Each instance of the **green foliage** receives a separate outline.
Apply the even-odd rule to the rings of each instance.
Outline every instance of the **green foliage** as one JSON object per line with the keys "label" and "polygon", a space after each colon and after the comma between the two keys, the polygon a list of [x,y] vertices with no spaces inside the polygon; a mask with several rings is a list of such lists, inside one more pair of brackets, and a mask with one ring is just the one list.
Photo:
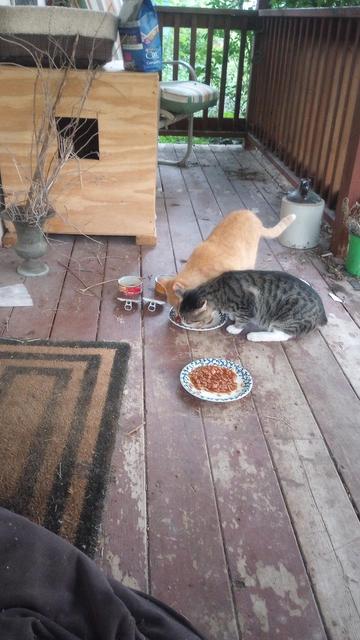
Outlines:
{"label": "green foliage", "polygon": [[[241,41],[241,32],[232,31],[230,37],[226,77],[225,116],[232,118],[234,113],[238,69]],[[222,30],[214,30],[210,84],[220,89],[223,60],[224,34]],[[253,34],[249,32],[246,36],[242,92],[240,104],[240,115],[245,117],[246,113],[251,64],[251,57],[253,38]],[[198,29],[196,36],[196,53],[195,70],[199,81],[205,82],[207,47],[207,29]],[[187,28],[181,28],[179,42],[179,59],[189,63],[190,51],[191,29]],[[163,58],[165,62],[173,59],[173,28],[163,28]],[[202,8],[208,7],[217,8],[242,8],[244,2],[235,0],[204,0],[201,4]],[[158,0],[157,5],[176,6],[199,6],[198,0]],[[163,71],[163,79],[169,81],[172,77],[172,67],[168,64]],[[188,78],[188,72],[180,67],[178,76],[180,80]],[[217,106],[209,110],[209,116],[217,114]],[[256,0],[247,0],[247,4],[251,3]]]}

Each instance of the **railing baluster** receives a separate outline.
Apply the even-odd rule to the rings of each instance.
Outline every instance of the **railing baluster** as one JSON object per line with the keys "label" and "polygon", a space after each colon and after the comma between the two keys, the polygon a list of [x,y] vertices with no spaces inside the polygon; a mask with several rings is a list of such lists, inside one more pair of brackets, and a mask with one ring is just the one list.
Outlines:
{"label": "railing baluster", "polygon": [[323,103],[326,79],[328,75],[324,66],[330,63],[329,56],[329,51],[332,33],[332,21],[328,20],[324,29],[326,29],[326,33],[321,41],[321,44],[319,52],[319,60],[316,93],[314,98],[313,113],[311,127],[312,134],[309,134],[309,153],[307,163],[310,175],[316,178],[315,169],[315,150],[318,143],[324,143],[319,137],[319,123],[321,116],[321,111]]}
{"label": "railing baluster", "polygon": [[263,88],[262,95],[262,102],[261,104],[263,140],[269,139],[269,129],[271,132],[272,124],[272,114],[269,102],[270,95],[273,95],[274,84],[276,76],[276,67],[275,63],[276,49],[279,40],[281,25],[281,21],[270,19],[273,26],[272,32],[269,33],[269,46],[264,51],[264,57],[263,62],[266,66],[266,76],[262,82],[260,77],[260,82]]}
{"label": "railing baluster", "polygon": [[[331,73],[327,72],[323,74],[322,86],[320,92],[320,98],[316,120],[317,124],[317,135],[314,139],[312,150],[312,159],[314,170],[315,181],[314,186],[317,190],[321,182],[320,173],[321,160],[324,154],[324,149],[329,143],[329,139],[326,133],[329,116],[329,108],[332,88],[334,80],[334,73],[336,64],[341,27],[342,21],[337,21],[337,26],[333,20],[330,19],[328,29],[328,42],[330,36],[330,46],[327,47],[327,52],[323,54],[325,58],[325,62],[327,69],[331,70]],[[336,28],[335,39],[334,36],[335,26]],[[328,50],[330,47],[330,53]]]}
{"label": "railing baluster", "polygon": [[285,18],[285,22],[283,34],[283,43],[280,70],[280,79],[278,85],[278,89],[274,96],[275,101],[274,116],[274,141],[272,148],[275,153],[281,152],[280,139],[281,141],[281,131],[280,127],[283,110],[285,106],[284,94],[288,75],[286,71],[289,60],[289,55],[292,31],[293,29],[293,21]]}
{"label": "railing baluster", "polygon": [[[208,31],[207,36],[207,52],[206,56],[205,79],[205,84],[211,84],[211,79],[212,57],[213,46],[214,24],[214,20],[212,16],[209,16],[207,31]],[[208,125],[208,109],[204,111],[204,128],[206,129]]]}
{"label": "railing baluster", "polygon": [[196,14],[192,16],[191,23],[191,29],[190,50],[190,62],[191,66],[195,67],[196,53],[196,39],[197,25],[197,21]]}
{"label": "railing baluster", "polygon": [[[351,87],[356,66],[357,61],[360,67],[359,53],[360,29],[360,21],[357,23],[355,36],[353,44],[353,52],[350,69],[347,87],[344,87],[345,78],[344,74],[351,26],[352,26],[350,18],[346,23],[346,30],[342,47],[342,54],[339,60],[340,63],[337,81],[335,85],[336,89],[333,112],[329,134],[329,142],[325,162],[323,177],[321,185],[325,192],[327,203],[330,204],[333,194],[332,184],[333,178],[333,170],[337,163],[333,159],[335,145],[339,144],[339,138],[335,140],[336,121],[340,115],[338,109],[341,94],[344,96],[344,103],[348,106]],[[345,120],[348,116],[346,109],[344,109],[341,115],[338,129],[340,136],[345,124]],[[330,173],[329,180],[326,179]]]}
{"label": "railing baluster", "polygon": [[244,29],[241,33],[241,37],[239,53],[238,70],[237,76],[236,89],[234,109],[234,116],[235,120],[239,120],[241,102],[242,88],[243,75],[244,67],[244,60],[246,41],[247,33]]}
{"label": "railing baluster", "polygon": [[316,124],[315,119],[318,95],[319,83],[319,69],[321,65],[321,61],[325,24],[325,19],[320,19],[320,29],[312,65],[311,82],[309,82],[310,90],[310,94],[307,101],[307,108],[303,125],[303,142],[301,148],[300,156],[302,159],[303,173],[311,176],[311,150],[312,138],[315,133]]}
{"label": "railing baluster", "polygon": [[283,80],[277,108],[278,117],[277,122],[276,136],[277,140],[277,152],[280,158],[283,159],[284,153],[284,139],[285,135],[284,122],[288,112],[289,105],[288,101],[289,93],[289,89],[292,77],[291,72],[293,61],[294,48],[293,44],[295,37],[296,21],[292,20],[288,20],[288,31],[286,49],[284,60],[285,63],[283,71]]}
{"label": "railing baluster", "polygon": [[274,71],[271,89],[268,93],[267,101],[265,105],[267,108],[266,124],[267,135],[266,137],[267,143],[272,150],[276,144],[275,129],[277,101],[277,97],[279,94],[281,83],[281,79],[284,71],[283,66],[283,58],[285,50],[285,43],[284,39],[285,35],[284,28],[286,23],[285,19],[280,18],[277,36],[276,52],[280,52],[281,53],[274,58]]}
{"label": "railing baluster", "polygon": [[289,133],[292,114],[295,109],[295,97],[296,87],[298,83],[297,74],[298,70],[299,56],[303,31],[304,22],[302,20],[301,22],[294,20],[293,44],[292,48],[291,63],[287,70],[289,78],[286,94],[284,100],[286,107],[283,119],[281,125],[283,143],[282,158],[286,163],[289,153],[290,139]]}
{"label": "railing baluster", "polygon": [[258,46],[255,38],[254,38],[252,46],[252,50],[250,54],[251,63],[250,78],[248,90],[247,119],[247,127],[252,128],[258,121],[255,111],[258,103],[257,96],[258,96],[259,88],[257,81],[256,63],[255,61],[257,54],[257,50]]}
{"label": "railing baluster", "polygon": [[295,173],[299,174],[302,167],[302,162],[300,159],[300,151],[302,143],[302,135],[304,135],[303,125],[307,103],[307,96],[312,68],[316,37],[317,29],[317,20],[312,20],[312,29],[310,46],[308,50],[305,50],[305,54],[304,65],[307,71],[303,87],[302,95],[300,93],[300,101],[301,105],[299,109],[299,116],[296,129],[296,133],[294,143],[294,150],[295,164],[294,169]]}
{"label": "railing baluster", "polygon": [[360,121],[360,111],[354,112],[357,98],[357,93],[360,92],[360,57],[358,49],[357,65],[351,75],[352,61],[349,55],[348,39],[352,26],[350,23],[346,32],[346,45],[344,49],[346,57],[341,80],[342,90],[339,97],[338,110],[340,118],[336,131],[334,161],[330,182],[330,190],[329,197],[330,205],[334,206],[341,184],[344,167],[347,161],[347,156],[351,148],[356,141],[351,140],[351,127],[353,115]]}
{"label": "railing baluster", "polygon": [[205,83],[210,84],[211,82],[212,53],[213,47],[214,21],[212,16],[210,16],[208,25],[207,46],[206,62],[205,75]]}
{"label": "railing baluster", "polygon": [[291,116],[288,126],[288,137],[287,141],[288,151],[285,158],[285,162],[292,168],[295,160],[294,153],[296,125],[299,120],[300,106],[300,102],[302,94],[304,91],[306,73],[307,69],[304,63],[303,50],[307,48],[309,40],[310,19],[308,18],[300,22],[299,36],[297,54],[297,59],[295,72],[295,86],[292,103]]}
{"label": "railing baluster", "polygon": [[230,34],[230,21],[227,17],[224,29],[223,50],[223,54],[221,74],[220,89],[219,97],[218,116],[219,126],[224,118],[225,95],[226,87],[227,71],[228,61],[228,57]]}
{"label": "railing baluster", "polygon": [[[269,130],[271,130],[272,113],[271,112],[271,97],[273,94],[273,89],[276,76],[276,59],[273,50],[267,46],[267,40],[270,47],[272,42],[277,42],[280,34],[280,25],[281,21],[274,21],[270,19],[274,26],[272,38],[270,40],[270,24],[268,33],[268,28],[267,21],[265,21],[263,34],[261,36],[261,58],[257,65],[258,83],[260,90],[261,101],[258,107],[259,119],[260,126],[259,133],[263,142],[266,144],[270,142],[269,135]],[[262,70],[266,68],[266,72],[263,75]]]}
{"label": "railing baluster", "polygon": [[[263,27],[263,33],[254,36],[261,40],[256,52],[257,57],[254,63],[253,71],[256,79],[257,95],[254,106],[256,110],[256,120],[258,123],[257,134],[263,142],[267,135],[267,121],[270,116],[266,98],[269,94],[268,88],[271,87],[272,78],[271,59],[271,41],[276,37],[277,23],[270,19],[269,21],[266,21]],[[265,70],[262,75],[262,68]]]}
{"label": "railing baluster", "polygon": [[352,116],[348,120],[348,141],[345,142],[346,146],[346,155],[340,178],[339,191],[337,199],[336,213],[333,230],[333,234],[331,248],[335,255],[341,255],[343,258],[346,253],[348,241],[348,232],[346,227],[342,205],[345,197],[349,198],[349,205],[352,206],[359,198],[360,166],[360,120],[359,116],[360,110],[360,84],[358,75],[358,81],[353,84],[354,100],[352,110]]}
{"label": "railing baluster", "polygon": [[[180,16],[176,14],[174,22],[174,29],[173,52],[173,60],[179,60],[179,53],[180,31]],[[173,78],[174,80],[178,80],[178,71],[179,73],[178,65],[174,65],[173,68]]]}

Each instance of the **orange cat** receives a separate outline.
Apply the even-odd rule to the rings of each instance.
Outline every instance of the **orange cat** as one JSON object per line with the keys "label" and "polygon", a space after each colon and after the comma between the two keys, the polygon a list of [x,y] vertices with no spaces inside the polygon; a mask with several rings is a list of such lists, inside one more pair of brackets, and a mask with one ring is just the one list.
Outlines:
{"label": "orange cat", "polygon": [[268,238],[274,238],[280,235],[295,219],[295,215],[291,214],[283,218],[278,224],[271,228],[265,228],[255,213],[249,210],[240,210],[228,214],[215,228],[207,239],[196,247],[183,268],[176,277],[160,281],[166,290],[168,302],[176,308],[179,306],[183,292],[187,289],[193,288],[217,276],[226,271],[254,269],[259,242],[261,237]]}

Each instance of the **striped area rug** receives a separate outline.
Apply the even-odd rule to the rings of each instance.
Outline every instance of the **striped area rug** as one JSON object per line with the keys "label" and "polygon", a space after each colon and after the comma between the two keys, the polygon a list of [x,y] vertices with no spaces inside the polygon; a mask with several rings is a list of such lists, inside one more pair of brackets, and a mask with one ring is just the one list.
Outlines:
{"label": "striped area rug", "polygon": [[129,345],[122,343],[65,343],[35,342],[31,344],[0,342],[0,505],[31,519],[65,538],[90,556],[94,553],[110,466],[129,354]]}

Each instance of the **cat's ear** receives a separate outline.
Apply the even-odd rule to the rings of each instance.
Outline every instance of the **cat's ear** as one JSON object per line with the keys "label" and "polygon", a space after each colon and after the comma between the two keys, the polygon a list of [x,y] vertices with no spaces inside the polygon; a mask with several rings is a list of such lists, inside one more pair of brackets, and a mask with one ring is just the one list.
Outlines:
{"label": "cat's ear", "polygon": [[172,287],[173,291],[178,298],[182,299],[186,290],[184,285],[179,281],[175,280]]}

